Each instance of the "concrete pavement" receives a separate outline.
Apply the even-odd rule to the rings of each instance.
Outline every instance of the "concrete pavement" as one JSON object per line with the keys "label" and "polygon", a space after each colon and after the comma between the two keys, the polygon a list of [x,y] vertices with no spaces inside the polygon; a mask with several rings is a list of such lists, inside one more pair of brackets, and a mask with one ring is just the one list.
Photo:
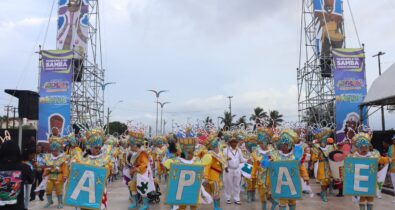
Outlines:
{"label": "concrete pavement", "polygon": [[[307,195],[301,200],[297,201],[297,209],[312,210],[359,210],[358,205],[353,204],[351,197],[347,196],[347,197],[338,198],[332,195],[328,197],[329,201],[327,204],[323,204],[318,196],[311,198]],[[108,205],[110,210],[126,210],[130,203],[128,199],[128,188],[120,181],[116,181],[109,186],[108,191]],[[225,210],[242,210],[253,209],[260,210],[261,206],[259,201],[251,203],[246,203],[244,193],[242,193],[242,205],[240,206],[233,204],[226,204],[222,194],[221,207]],[[382,199],[375,199],[375,210],[384,210],[395,209],[395,204],[391,203],[394,197],[384,194]],[[30,203],[30,210],[41,210],[46,202],[37,200]],[[170,209],[168,205],[164,205],[164,195],[161,195],[161,203],[156,205],[151,205],[151,209],[166,210]],[[202,205],[200,209],[203,210],[211,210],[214,208],[210,205]],[[319,186],[313,183],[312,187],[314,192],[319,192]],[[161,188],[163,193],[166,193],[166,186],[162,180]],[[75,208],[69,207],[64,207],[63,210],[72,210]],[[56,206],[54,205],[51,209],[55,210]],[[56,203],[56,197],[54,202]],[[268,207],[270,207],[269,203]]]}

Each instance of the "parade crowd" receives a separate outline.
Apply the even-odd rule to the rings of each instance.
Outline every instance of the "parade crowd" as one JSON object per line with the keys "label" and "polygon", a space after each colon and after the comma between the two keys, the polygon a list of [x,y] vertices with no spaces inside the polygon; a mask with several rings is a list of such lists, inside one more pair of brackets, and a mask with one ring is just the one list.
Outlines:
{"label": "parade crowd", "polygon": [[[270,174],[269,166],[271,162],[297,160],[304,194],[313,194],[310,185],[312,181],[317,182],[322,188],[317,194],[324,203],[329,202],[328,193],[337,190],[337,197],[343,197],[342,173],[330,163],[349,157],[364,158],[368,157],[377,159],[378,169],[390,173],[393,186],[395,186],[395,146],[395,135],[392,141],[384,141],[385,151],[381,153],[371,145],[372,133],[367,127],[349,127],[343,141],[335,142],[333,129],[326,127],[312,127],[308,129],[296,126],[280,128],[257,125],[252,131],[238,128],[217,131],[213,126],[207,125],[203,126],[181,126],[177,132],[151,138],[147,138],[143,129],[131,127],[123,134],[106,135],[101,128],[80,128],[79,132],[72,132],[64,137],[59,137],[57,129],[53,130],[48,140],[49,148],[45,148],[41,143],[37,145],[35,154],[21,155],[18,145],[7,136],[1,139],[0,150],[0,184],[2,193],[7,186],[11,186],[13,190],[7,194],[0,194],[11,198],[6,202],[0,199],[0,210],[28,209],[28,203],[38,197],[42,201],[47,197],[43,208],[53,207],[55,198],[57,202],[55,206],[59,209],[63,208],[64,194],[72,163],[78,163],[107,168],[108,176],[105,186],[117,179],[122,179],[129,191],[130,206],[124,208],[145,210],[160,202],[161,195],[167,193],[160,190],[160,184],[168,181],[172,164],[180,163],[188,165],[198,164],[204,166],[204,171],[200,178],[202,186],[199,195],[199,203],[188,205],[169,205],[170,209],[197,209],[202,205],[212,205],[214,210],[227,209],[220,205],[221,192],[223,192],[227,205],[242,205],[240,196],[246,195],[246,202],[261,202],[261,209],[296,209],[296,199],[276,199],[271,196]],[[377,196],[353,196],[360,210],[373,210],[375,197],[381,198],[382,181],[377,180]],[[6,171],[17,171],[21,181],[16,184],[4,177]],[[107,189],[104,189],[101,208],[107,210]],[[148,185],[140,187],[141,179],[147,181]]]}

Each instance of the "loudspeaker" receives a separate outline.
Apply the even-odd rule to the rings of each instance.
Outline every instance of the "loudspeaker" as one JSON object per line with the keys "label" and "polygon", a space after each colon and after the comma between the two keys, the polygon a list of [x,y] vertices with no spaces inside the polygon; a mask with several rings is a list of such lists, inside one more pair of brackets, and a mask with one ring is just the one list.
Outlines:
{"label": "loudspeaker", "polygon": [[5,92],[18,98],[19,99],[18,106],[18,110],[19,118],[26,118],[32,120],[38,120],[38,107],[39,95],[37,92],[26,90],[14,90],[7,89]]}
{"label": "loudspeaker", "polygon": [[331,68],[331,59],[327,58],[321,58],[320,61],[321,76],[324,77],[330,77],[332,76],[331,71],[332,73]]}
{"label": "loudspeaker", "polygon": [[76,82],[81,82],[83,73],[84,66],[83,64],[83,60],[79,59],[73,59],[73,81]]}

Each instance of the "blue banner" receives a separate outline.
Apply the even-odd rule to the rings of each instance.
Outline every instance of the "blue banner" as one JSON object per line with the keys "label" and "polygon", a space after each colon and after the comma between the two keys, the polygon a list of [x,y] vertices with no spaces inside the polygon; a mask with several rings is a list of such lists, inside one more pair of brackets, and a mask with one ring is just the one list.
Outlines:
{"label": "blue banner", "polygon": [[300,175],[298,161],[296,160],[291,161],[276,161],[270,162],[269,170],[271,186],[272,197],[276,199],[302,199],[302,188]]}
{"label": "blue banner", "polygon": [[[337,49],[333,49],[334,69],[334,80],[336,104],[335,103],[336,109],[335,113],[336,119],[336,141],[343,141],[345,137],[345,127],[354,124],[356,128],[360,119],[359,107],[358,106],[364,99],[367,92],[366,88],[365,69],[365,58],[363,49]],[[363,110],[363,115],[364,123],[366,123],[366,110]]]}
{"label": "blue banner", "polygon": [[196,205],[198,202],[203,174],[204,169],[203,165],[191,164],[193,165],[180,164],[172,163],[169,174],[169,180],[167,190],[167,194],[165,203],[175,205]]}
{"label": "blue banner", "polygon": [[40,97],[39,102],[39,111],[38,134],[38,141],[47,141],[49,136],[56,130],[58,136],[62,136],[66,133],[70,126],[71,114],[71,109],[70,102],[72,91],[72,79],[73,75],[72,68],[72,63],[73,53],[69,50],[50,50],[50,51],[41,51],[42,59],[40,74],[40,82],[39,93]]}
{"label": "blue banner", "polygon": [[377,178],[377,158],[358,158],[346,157],[344,165],[344,179],[343,183],[344,195],[367,196],[376,196]]}
{"label": "blue banner", "polygon": [[108,173],[107,169],[102,167],[95,167],[95,166],[73,163],[71,169],[64,200],[65,205],[73,206],[82,208],[95,209],[100,209],[101,207],[102,200]]}

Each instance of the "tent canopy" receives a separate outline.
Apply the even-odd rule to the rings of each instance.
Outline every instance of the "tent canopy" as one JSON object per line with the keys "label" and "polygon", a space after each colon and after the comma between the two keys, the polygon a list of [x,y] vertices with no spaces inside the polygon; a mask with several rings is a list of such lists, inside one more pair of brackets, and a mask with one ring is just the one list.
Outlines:
{"label": "tent canopy", "polygon": [[375,79],[370,88],[365,98],[363,103],[360,104],[360,106],[366,106],[389,105],[395,105],[395,64],[394,62],[379,78]]}

